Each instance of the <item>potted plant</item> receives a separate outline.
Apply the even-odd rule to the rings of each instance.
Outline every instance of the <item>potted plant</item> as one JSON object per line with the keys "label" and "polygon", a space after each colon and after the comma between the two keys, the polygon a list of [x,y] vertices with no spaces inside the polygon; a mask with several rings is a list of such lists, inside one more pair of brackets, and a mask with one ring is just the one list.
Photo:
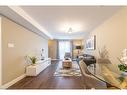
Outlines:
{"label": "potted plant", "polygon": [[118,67],[120,71],[127,72],[127,66],[124,64],[119,64]]}
{"label": "potted plant", "polygon": [[124,64],[119,64],[118,67],[121,72],[123,75],[127,75],[127,66]]}
{"label": "potted plant", "polygon": [[126,64],[123,62],[118,58],[118,60],[119,60],[121,64],[118,65],[119,70],[120,70],[123,75],[127,75],[127,64]]}
{"label": "potted plant", "polygon": [[30,58],[30,59],[32,63],[32,65],[35,65],[37,60],[38,59],[34,56],[33,56],[31,57]]}

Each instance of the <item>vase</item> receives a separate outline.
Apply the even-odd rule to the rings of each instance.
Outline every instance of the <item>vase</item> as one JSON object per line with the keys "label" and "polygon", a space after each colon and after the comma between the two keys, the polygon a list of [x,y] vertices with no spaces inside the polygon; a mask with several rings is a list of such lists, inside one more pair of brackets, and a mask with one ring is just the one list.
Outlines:
{"label": "vase", "polygon": [[121,74],[125,76],[127,76],[127,72],[121,71]]}
{"label": "vase", "polygon": [[35,63],[30,64],[33,66],[34,66],[37,64]]}

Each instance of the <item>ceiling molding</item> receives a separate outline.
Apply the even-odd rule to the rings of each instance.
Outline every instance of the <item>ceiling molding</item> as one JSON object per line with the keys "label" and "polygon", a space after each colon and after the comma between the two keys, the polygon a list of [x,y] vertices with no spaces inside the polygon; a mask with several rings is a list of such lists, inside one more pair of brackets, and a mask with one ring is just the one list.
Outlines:
{"label": "ceiling molding", "polygon": [[15,12],[26,20],[38,29],[46,35],[51,39],[53,39],[53,36],[39,24],[32,18],[21,8],[17,6],[7,6]]}

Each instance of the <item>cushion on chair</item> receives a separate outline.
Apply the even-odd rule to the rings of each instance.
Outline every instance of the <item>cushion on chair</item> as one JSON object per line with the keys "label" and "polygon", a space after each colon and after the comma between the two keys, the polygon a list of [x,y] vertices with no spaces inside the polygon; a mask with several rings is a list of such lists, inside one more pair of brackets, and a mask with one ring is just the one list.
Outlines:
{"label": "cushion on chair", "polygon": [[80,60],[79,63],[82,73],[85,73],[90,74],[87,68],[87,66],[83,60]]}

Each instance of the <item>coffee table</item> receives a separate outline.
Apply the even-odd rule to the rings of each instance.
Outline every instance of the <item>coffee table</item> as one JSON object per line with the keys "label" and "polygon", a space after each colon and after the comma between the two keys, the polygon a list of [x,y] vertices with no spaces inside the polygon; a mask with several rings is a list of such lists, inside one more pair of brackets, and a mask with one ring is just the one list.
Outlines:
{"label": "coffee table", "polygon": [[63,68],[71,68],[72,66],[72,60],[70,59],[66,60],[65,58],[62,63]]}

